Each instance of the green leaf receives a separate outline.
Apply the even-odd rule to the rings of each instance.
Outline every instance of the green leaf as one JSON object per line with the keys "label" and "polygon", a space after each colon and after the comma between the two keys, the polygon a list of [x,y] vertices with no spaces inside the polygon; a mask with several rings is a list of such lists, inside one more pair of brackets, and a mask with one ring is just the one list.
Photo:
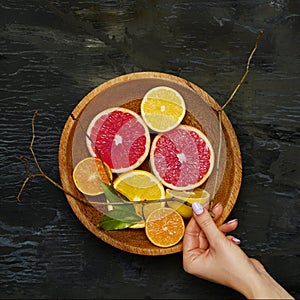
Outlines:
{"label": "green leaf", "polygon": [[113,203],[116,203],[125,202],[125,203],[124,205],[118,205],[112,206],[115,208],[113,209],[127,211],[130,213],[134,213],[136,214],[135,210],[134,205],[128,205],[126,202],[133,203],[128,198],[121,194],[116,192],[116,191],[112,186],[100,181],[101,186],[108,201],[110,203],[113,205]]}
{"label": "green leaf", "polygon": [[[100,183],[105,194],[107,201],[113,206],[113,210],[108,211],[106,214],[101,217],[98,227],[101,227],[106,230],[112,230],[123,229],[127,228],[136,223],[142,220],[142,218],[136,214],[134,206],[130,200],[123,195],[117,192],[112,186],[100,181]],[[119,203],[119,205],[114,205],[114,203]],[[124,205],[120,205],[120,203],[124,203]]]}
{"label": "green leaf", "polygon": [[[102,181],[100,181],[101,186],[107,199],[109,203],[114,204],[112,203],[128,202],[130,203],[131,202],[128,198],[121,194],[116,191],[112,186],[107,184]],[[121,206],[119,205],[115,207],[122,207],[126,209],[127,210],[134,211],[133,205],[123,205]]]}
{"label": "green leaf", "polygon": [[140,221],[141,221],[141,219],[138,215],[134,214],[129,215],[127,211],[117,210],[111,210],[101,217],[100,221],[97,226],[102,228],[105,230],[115,230],[124,229],[130,227],[130,226],[135,224]]}
{"label": "green leaf", "polygon": [[123,200],[128,201],[130,200],[126,198],[126,197],[122,195],[124,197],[120,198],[119,196],[116,192],[114,188],[111,185],[107,184],[101,180],[100,179],[100,183],[103,190],[108,201],[111,203],[119,202]]}
{"label": "green leaf", "polygon": [[102,228],[105,230],[116,230],[125,229],[129,227],[135,223],[127,222],[122,222],[122,221],[111,218],[105,215],[103,215],[100,221],[97,226]]}
{"label": "green leaf", "polygon": [[105,215],[111,218],[114,218],[121,221],[130,222],[137,222],[141,220],[142,218],[135,213],[130,214],[129,215],[127,211],[119,210],[110,210],[112,211],[108,211]]}

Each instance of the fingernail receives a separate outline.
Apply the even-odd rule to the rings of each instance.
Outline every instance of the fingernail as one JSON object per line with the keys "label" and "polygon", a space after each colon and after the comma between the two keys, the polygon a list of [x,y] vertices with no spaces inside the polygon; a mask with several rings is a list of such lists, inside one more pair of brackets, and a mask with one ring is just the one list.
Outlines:
{"label": "fingernail", "polygon": [[236,243],[240,243],[241,241],[238,239],[234,237],[233,236],[232,241]]}
{"label": "fingernail", "polygon": [[226,223],[228,224],[238,221],[238,219],[234,219],[229,221]]}
{"label": "fingernail", "polygon": [[215,208],[219,207],[221,204],[221,202],[219,202],[213,207]]}
{"label": "fingernail", "polygon": [[198,202],[193,202],[192,205],[193,210],[196,215],[199,215],[203,213],[203,206]]}

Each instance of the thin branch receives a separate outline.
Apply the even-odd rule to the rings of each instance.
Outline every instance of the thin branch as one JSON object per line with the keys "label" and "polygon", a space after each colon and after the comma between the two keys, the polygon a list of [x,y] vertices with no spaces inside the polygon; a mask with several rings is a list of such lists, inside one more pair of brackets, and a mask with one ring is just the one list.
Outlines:
{"label": "thin branch", "polygon": [[245,80],[249,72],[250,68],[250,64],[253,56],[258,46],[259,41],[263,33],[263,30],[260,30],[256,38],[255,44],[248,58],[245,71],[244,74],[232,93],[221,109],[217,111],[218,115],[219,125],[219,142],[217,154],[216,165],[216,179],[214,185],[212,196],[210,202],[209,213],[213,214],[212,210],[214,203],[214,198],[218,184],[218,180],[219,170],[221,152],[222,144],[222,113],[230,102],[231,102],[235,95],[238,90]]}
{"label": "thin branch", "polygon": [[192,207],[192,205],[190,202],[176,198],[171,197],[173,198],[168,198],[151,200],[147,200],[131,201],[117,202],[111,203],[103,202],[89,201],[89,203],[94,204],[106,206],[113,205],[111,206],[133,205],[141,205],[159,203],[168,203],[169,201],[173,201],[183,204],[181,205],[186,205],[190,207]]}
{"label": "thin branch", "polygon": [[17,200],[20,201],[21,194],[25,188],[28,181],[36,177],[42,177],[64,192],[64,193],[85,204],[94,204],[106,206],[111,205],[131,205],[140,204],[144,205],[150,203],[154,203],[165,202],[173,200],[191,207],[191,205],[189,202],[182,200],[174,198],[161,199],[153,200],[142,200],[138,202],[126,202],[124,201],[112,203],[102,202],[94,202],[86,200],[76,196],[70,192],[65,190],[62,186],[57,183],[47,175],[45,173],[42,169],[35,154],[33,147],[35,139],[35,124],[34,126],[36,116],[38,111],[35,111],[33,115],[31,124],[32,126],[32,138],[29,149],[32,155],[35,164],[39,172],[40,173],[32,174],[30,170],[29,161],[26,157],[20,156],[21,160],[25,161],[25,165],[27,176],[24,181],[21,187],[17,196]]}
{"label": "thin branch", "polygon": [[20,157],[20,159],[25,161],[25,164],[27,175],[21,187],[17,196],[17,200],[20,201],[20,198],[23,191],[25,187],[29,180],[34,178],[37,177],[42,177],[44,178],[58,188],[75,199],[83,203],[87,204],[90,202],[86,200],[78,197],[74,195],[70,192],[65,190],[62,186],[57,183],[47,175],[45,174],[40,165],[33,149],[33,147],[35,139],[35,127],[34,125],[36,116],[37,116],[38,111],[36,110],[33,115],[31,123],[32,129],[32,138],[29,149],[31,153],[39,173],[35,174],[32,174],[30,170],[29,163],[28,159],[23,156]]}
{"label": "thin branch", "polygon": [[219,172],[220,160],[222,145],[222,110],[220,110],[218,111],[219,129],[219,141],[216,164],[216,173],[215,177],[216,179],[214,183],[213,191],[211,196],[209,210],[210,214],[211,214],[213,218],[214,216],[212,211],[214,203],[213,202],[216,192],[218,185]]}
{"label": "thin branch", "polygon": [[[32,138],[29,149],[31,153],[39,173],[33,174],[31,173],[28,159],[23,156],[20,157],[21,160],[25,161],[25,165],[27,176],[24,181],[21,187],[17,196],[17,200],[20,201],[20,197],[26,186],[29,180],[39,176],[44,178],[56,187],[63,191],[64,193],[85,204],[95,204],[107,206],[112,205],[112,203],[103,202],[94,202],[86,200],[76,196],[70,192],[65,190],[62,186],[57,183],[47,175],[45,174],[40,165],[34,151],[33,147],[35,139],[35,128],[34,124],[38,111],[35,111],[32,120],[31,124],[32,128]],[[228,99],[218,112],[219,123],[220,127],[220,141],[218,150],[217,155],[217,160],[216,173],[218,178],[218,176],[222,142],[221,130],[222,128],[221,121],[222,113],[226,107],[231,101],[249,73],[251,60],[258,46],[259,39],[263,33],[263,30],[260,30],[257,36],[255,44],[253,49],[249,56],[247,61],[245,73]],[[146,200],[142,200],[138,202],[128,202],[122,201],[113,203],[115,206],[122,205],[129,205],[140,204],[144,205],[150,203],[166,202],[171,201],[175,201],[191,207],[191,203],[186,201],[175,198],[166,198],[168,199]],[[214,191],[211,198],[210,203],[210,207],[209,212],[213,215],[212,209],[213,203],[214,198],[217,187],[217,178],[214,187]],[[100,152],[94,144],[97,153],[104,166],[105,171],[108,177],[109,178],[106,166],[103,162]],[[81,127],[83,129],[80,121],[71,113],[73,120],[77,121]],[[84,130],[83,130],[89,140],[93,143],[93,142]]]}
{"label": "thin branch", "polygon": [[254,47],[248,58],[246,66],[246,70],[243,76],[232,93],[228,99],[222,107],[221,110],[224,110],[226,107],[231,101],[242,84],[247,76],[249,72],[250,66],[251,61],[254,54],[258,46],[259,41],[263,33],[263,30],[260,30],[258,33],[255,43]]}

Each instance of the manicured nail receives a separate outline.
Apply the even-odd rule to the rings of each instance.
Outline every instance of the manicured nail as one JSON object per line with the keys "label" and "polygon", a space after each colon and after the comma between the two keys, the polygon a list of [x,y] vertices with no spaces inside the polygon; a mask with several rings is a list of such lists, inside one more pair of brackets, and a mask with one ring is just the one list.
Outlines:
{"label": "manicured nail", "polygon": [[238,219],[234,219],[229,221],[226,223],[228,224],[238,221]]}
{"label": "manicured nail", "polygon": [[234,237],[233,236],[232,241],[236,243],[240,243],[240,240]]}
{"label": "manicured nail", "polygon": [[203,213],[203,206],[198,202],[193,202],[192,205],[193,210],[196,215],[199,215]]}
{"label": "manicured nail", "polygon": [[221,202],[219,202],[213,207],[215,208],[219,207],[221,204]]}

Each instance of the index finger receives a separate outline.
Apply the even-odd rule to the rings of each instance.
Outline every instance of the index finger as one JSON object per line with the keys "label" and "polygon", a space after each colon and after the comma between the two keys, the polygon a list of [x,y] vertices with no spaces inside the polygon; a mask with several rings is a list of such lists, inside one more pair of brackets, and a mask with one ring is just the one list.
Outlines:
{"label": "index finger", "polygon": [[196,248],[199,248],[199,242],[200,228],[195,219],[193,218],[192,217],[186,227],[184,236],[183,241],[183,252],[186,252]]}

